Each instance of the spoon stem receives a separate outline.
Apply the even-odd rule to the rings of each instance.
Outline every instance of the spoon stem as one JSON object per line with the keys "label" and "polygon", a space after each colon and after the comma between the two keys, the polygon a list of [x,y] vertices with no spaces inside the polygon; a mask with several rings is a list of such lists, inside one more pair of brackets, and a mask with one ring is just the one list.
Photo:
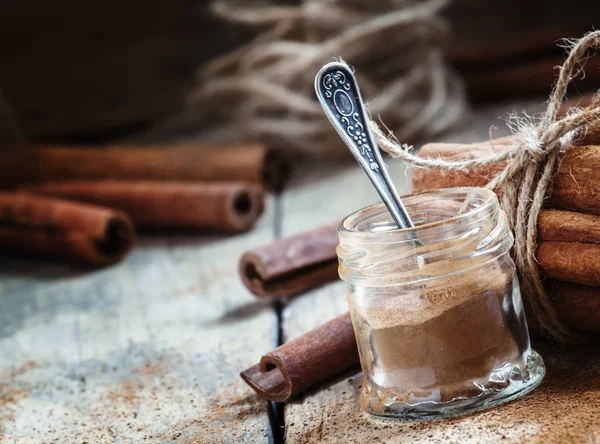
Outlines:
{"label": "spoon stem", "polygon": [[367,116],[356,78],[347,64],[340,62],[334,62],[326,65],[320,70],[315,79],[315,87],[317,95],[326,115],[367,175],[399,228],[408,228],[414,226],[391,180],[376,143],[367,123]]}

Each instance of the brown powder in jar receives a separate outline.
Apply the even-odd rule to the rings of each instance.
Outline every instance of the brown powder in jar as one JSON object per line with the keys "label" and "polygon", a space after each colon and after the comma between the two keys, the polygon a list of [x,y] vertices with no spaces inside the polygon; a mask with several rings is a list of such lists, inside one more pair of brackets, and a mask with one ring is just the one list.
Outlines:
{"label": "brown powder in jar", "polygon": [[437,280],[427,281],[411,291],[390,296],[389,290],[385,290],[380,297],[371,295],[358,306],[349,299],[354,316],[363,368],[375,384],[385,388],[396,387],[400,393],[412,393],[415,397],[444,402],[459,397],[477,396],[479,390],[473,382],[487,382],[491,370],[505,362],[517,359],[522,351],[510,329],[505,325],[507,321],[503,308],[504,299],[512,297],[512,282],[515,269],[505,270],[497,260],[484,267],[481,259],[467,259],[473,266],[473,270],[451,276],[452,271],[465,270],[465,264],[446,263],[442,269],[429,271],[445,277]]}

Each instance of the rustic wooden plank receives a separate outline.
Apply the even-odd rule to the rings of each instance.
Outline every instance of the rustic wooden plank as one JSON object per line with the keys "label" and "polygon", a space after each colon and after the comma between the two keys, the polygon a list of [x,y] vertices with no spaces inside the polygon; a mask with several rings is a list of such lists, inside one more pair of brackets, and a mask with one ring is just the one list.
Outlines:
{"label": "rustic wooden plank", "polygon": [[[600,347],[557,347],[535,343],[545,358],[549,368],[548,376],[542,386],[527,399],[493,410],[453,420],[415,423],[406,423],[373,419],[361,411],[358,398],[363,377],[358,370],[351,372],[288,403],[285,408],[286,443],[330,442],[334,443],[367,442],[388,442],[392,443],[417,442],[495,442],[505,437],[510,442],[596,442],[600,437],[600,368],[597,357]],[[322,223],[337,219],[378,199],[356,164],[349,164],[338,170],[326,167],[317,168],[304,178],[305,187],[292,189],[284,197],[285,212],[283,230],[288,235]],[[336,282],[289,301],[284,314],[284,332],[287,340],[294,338],[347,310],[346,285],[342,282]],[[525,109],[531,113],[540,110],[538,102],[496,106],[480,110],[464,121],[462,127],[442,139],[449,142],[474,142],[489,137],[490,126],[499,127],[492,130],[495,138],[509,133],[498,118],[513,109]],[[409,190],[401,165],[388,160],[392,174],[401,194]]]}
{"label": "rustic wooden plank", "polygon": [[254,363],[258,355],[271,348],[276,328],[275,317],[268,302],[256,300],[243,286],[237,275],[237,259],[243,250],[270,242],[273,238],[273,202],[271,198],[266,212],[253,232],[231,237],[203,235],[142,237],[138,248],[122,263],[108,269],[87,272],[66,266],[15,258],[2,258],[0,267],[0,442],[38,443],[45,442],[164,442],[177,439],[186,442],[266,442],[268,433],[266,402],[253,395],[238,377],[238,372]]}

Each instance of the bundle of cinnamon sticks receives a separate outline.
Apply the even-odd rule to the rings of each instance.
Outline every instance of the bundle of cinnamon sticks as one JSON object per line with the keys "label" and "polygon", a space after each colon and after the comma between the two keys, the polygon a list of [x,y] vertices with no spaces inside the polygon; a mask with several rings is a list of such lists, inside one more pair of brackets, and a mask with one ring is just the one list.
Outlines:
{"label": "bundle of cinnamon sticks", "polygon": [[[536,257],[542,272],[547,278],[545,282],[548,292],[552,295],[558,316],[568,326],[577,331],[600,331],[600,197],[600,179],[597,173],[600,162],[600,146],[594,144],[598,139],[598,131],[594,130],[577,142],[577,149],[567,148],[562,158],[559,170],[555,177],[552,192],[538,220],[539,241]],[[419,192],[437,188],[461,186],[483,186],[503,169],[503,163],[483,168],[475,168],[468,171],[444,171],[433,169],[418,169],[413,172],[413,191]],[[473,144],[427,144],[419,152],[420,157],[440,157],[446,159],[469,158],[491,152],[507,149],[518,141],[517,135],[505,138]]]}
{"label": "bundle of cinnamon sticks", "polygon": [[[574,330],[585,332],[600,332],[600,174],[600,128],[591,131],[580,141],[576,150],[566,150],[554,183],[553,191],[538,219],[539,244],[536,257],[545,276],[545,283],[561,321]],[[359,365],[354,335],[349,315],[347,313],[262,356],[258,364],[242,372],[241,376],[260,396],[277,401],[284,401],[295,395]],[[300,294],[326,282],[338,279],[336,266],[337,262],[335,248],[338,242],[336,223],[280,240],[275,243],[245,253],[239,262],[242,279],[250,290],[258,296],[291,296]],[[413,171],[413,191],[418,192],[439,188],[462,186],[485,186],[505,165],[498,164],[466,172],[454,170],[417,169]],[[516,136],[474,144],[430,144],[423,147],[418,155],[425,157],[441,157],[446,160],[478,156],[493,150],[505,149],[516,142]],[[326,356],[335,356],[334,360],[319,366],[313,363],[324,361]]]}
{"label": "bundle of cinnamon sticks", "polygon": [[140,147],[130,146],[115,146],[100,148],[26,145],[0,153],[0,187],[7,191],[0,193],[0,248],[67,257],[95,265],[104,265],[118,261],[131,249],[134,239],[134,226],[152,229],[196,229],[235,233],[246,231],[252,227],[264,209],[265,191],[279,191],[289,176],[288,161],[278,153],[259,145],[208,148],[188,145]]}

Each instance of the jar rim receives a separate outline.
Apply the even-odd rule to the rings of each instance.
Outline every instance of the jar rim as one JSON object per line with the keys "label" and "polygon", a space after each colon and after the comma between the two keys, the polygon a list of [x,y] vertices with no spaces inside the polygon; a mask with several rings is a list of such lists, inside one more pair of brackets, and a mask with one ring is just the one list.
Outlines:
{"label": "jar rim", "polygon": [[[410,233],[437,227],[443,225],[487,211],[492,206],[497,205],[498,201],[497,195],[490,189],[478,187],[454,187],[450,188],[444,188],[425,191],[402,196],[403,201],[406,206],[410,206],[411,201],[424,196],[446,194],[473,194],[481,196],[483,201],[480,205],[461,214],[449,217],[445,219],[408,228],[396,228],[385,230],[385,234],[400,233]],[[351,213],[342,220],[338,226],[338,231],[345,236],[362,236],[366,231],[349,228],[347,224],[357,219],[360,215],[365,214],[379,208],[384,207],[384,203],[380,201],[362,208]]]}

